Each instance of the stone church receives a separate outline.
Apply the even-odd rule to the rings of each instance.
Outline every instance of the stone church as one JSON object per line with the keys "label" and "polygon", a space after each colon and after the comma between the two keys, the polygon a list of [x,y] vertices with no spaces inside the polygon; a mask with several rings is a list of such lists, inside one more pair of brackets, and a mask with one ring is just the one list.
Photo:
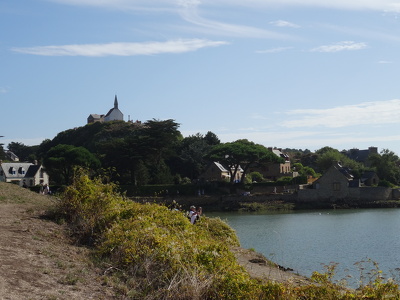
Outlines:
{"label": "stone church", "polygon": [[90,114],[88,118],[87,119],[87,123],[102,122],[106,122],[110,121],[119,120],[123,121],[123,113],[119,110],[117,97],[115,94],[114,106],[106,115],[102,114],[103,115],[94,114]]}

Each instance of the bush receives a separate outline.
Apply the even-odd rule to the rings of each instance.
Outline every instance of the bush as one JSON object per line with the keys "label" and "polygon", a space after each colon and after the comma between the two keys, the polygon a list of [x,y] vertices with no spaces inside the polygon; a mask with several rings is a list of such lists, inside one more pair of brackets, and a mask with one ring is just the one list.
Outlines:
{"label": "bush", "polygon": [[91,243],[100,262],[108,266],[104,273],[111,274],[108,282],[113,283],[115,287],[125,298],[134,299],[251,299],[285,299],[289,300],[304,299],[399,299],[400,295],[397,284],[391,282],[383,283],[377,267],[374,273],[376,279],[361,287],[356,291],[345,289],[331,282],[335,266],[328,267],[326,273],[314,273],[312,279],[316,282],[304,286],[294,287],[289,284],[281,284],[255,280],[238,264],[230,246],[238,246],[239,242],[234,230],[218,218],[203,217],[193,226],[182,212],[159,205],[148,203],[142,204],[131,201],[116,192],[116,186],[112,184],[103,184],[101,178],[91,180],[86,174],[81,173],[74,180],[73,185],[67,187],[61,198],[59,209],[69,223],[74,234],[82,241]]}

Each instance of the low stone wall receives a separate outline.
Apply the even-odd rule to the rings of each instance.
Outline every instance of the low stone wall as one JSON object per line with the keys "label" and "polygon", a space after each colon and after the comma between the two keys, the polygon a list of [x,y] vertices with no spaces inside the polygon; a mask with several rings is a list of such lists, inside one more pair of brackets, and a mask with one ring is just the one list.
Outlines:
{"label": "low stone wall", "polygon": [[[343,202],[367,202],[389,200],[393,199],[400,199],[400,191],[395,193],[393,191],[391,188],[383,187],[362,187],[358,188],[349,188],[345,191],[340,194],[340,196],[335,194],[334,192],[328,193],[325,191],[321,191],[317,189],[309,189],[299,190],[297,200],[299,202],[331,202],[333,203],[338,201]],[[396,198],[394,196],[396,193]]]}

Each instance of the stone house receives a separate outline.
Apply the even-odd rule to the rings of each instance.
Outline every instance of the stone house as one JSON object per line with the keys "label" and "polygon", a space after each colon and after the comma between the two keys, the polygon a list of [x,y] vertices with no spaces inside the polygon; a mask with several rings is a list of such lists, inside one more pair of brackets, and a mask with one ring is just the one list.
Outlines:
{"label": "stone house", "polygon": [[[392,188],[362,186],[361,180],[357,179],[349,172],[349,169],[343,167],[339,162],[335,162],[325,173],[308,188],[302,188],[298,190],[297,201],[302,202],[327,202],[334,203],[339,202],[343,203],[348,202],[366,202],[380,200],[393,199]],[[373,176],[372,178],[377,178]]]}
{"label": "stone house", "polygon": [[361,183],[366,186],[374,186],[378,185],[379,181],[379,177],[377,176],[376,172],[372,171],[367,171],[363,173],[361,177]]}
{"label": "stone house", "polygon": [[270,147],[267,149],[277,156],[284,159],[284,163],[277,163],[257,164],[249,167],[248,173],[254,172],[258,172],[262,174],[264,178],[274,181],[284,176],[295,176],[291,170],[291,164],[289,156],[283,152],[281,148],[274,148]]}
{"label": "stone house", "polygon": [[367,166],[369,166],[368,161],[368,157],[372,154],[378,154],[378,148],[376,147],[370,147],[367,149],[362,150],[355,148],[348,150],[344,150],[340,152],[345,155],[351,159],[355,161],[360,162]]}
{"label": "stone house", "polygon": [[[200,180],[205,181],[230,181],[231,175],[228,169],[224,167],[221,163],[217,162],[213,162],[208,165],[206,169],[199,177]],[[243,169],[239,166],[237,173],[236,173],[234,181],[240,181],[241,177],[243,173]]]}
{"label": "stone house", "polygon": [[0,161],[0,181],[4,182],[15,183],[20,186],[24,186],[30,187],[41,184],[49,184],[49,177],[42,166],[37,164],[18,162],[8,163],[4,163]]}

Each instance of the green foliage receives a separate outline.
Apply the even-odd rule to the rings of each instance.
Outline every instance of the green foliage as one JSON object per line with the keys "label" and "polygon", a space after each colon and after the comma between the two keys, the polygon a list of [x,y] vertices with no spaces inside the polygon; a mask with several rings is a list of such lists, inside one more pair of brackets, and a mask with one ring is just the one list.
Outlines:
{"label": "green foliage", "polygon": [[293,183],[293,177],[282,177],[280,178],[276,181],[277,186],[278,185],[289,185]]}
{"label": "green foliage", "polygon": [[245,139],[244,139],[233,142],[216,145],[207,156],[211,161],[218,161],[224,165],[227,166],[231,176],[229,181],[233,184],[240,166],[243,170],[243,172],[241,180],[243,183],[249,166],[256,163],[283,162],[283,159],[278,157],[265,147],[259,144],[256,144]]}
{"label": "green foliage", "polygon": [[263,175],[259,172],[252,172],[246,176],[251,179],[251,182],[255,182],[254,181],[258,182],[262,182],[264,180]]}
{"label": "green foliage", "polygon": [[33,162],[36,158],[36,153],[38,149],[38,146],[28,146],[18,142],[12,142],[8,144],[8,150],[12,151],[15,155],[17,155],[20,161],[28,161]]}
{"label": "green foliage", "polygon": [[392,188],[396,186],[390,182],[386,180],[380,180],[378,184],[378,186],[385,187],[387,187]]}
{"label": "green foliage", "polygon": [[112,184],[104,184],[100,178],[92,180],[84,173],[80,173],[61,198],[59,209],[69,223],[73,232],[82,241],[90,242],[94,245],[97,255],[107,263],[107,271],[116,270],[110,282],[117,282],[115,288],[125,297],[132,299],[270,299],[285,299],[289,300],[310,299],[399,299],[400,295],[398,285],[391,281],[384,282],[376,263],[366,282],[361,284],[359,289],[355,290],[348,289],[332,282],[336,265],[326,266],[326,273],[315,272],[312,277],[313,282],[298,286],[251,279],[248,273],[238,264],[229,247],[240,245],[233,229],[220,219],[203,217],[193,226],[183,212],[155,204],[148,203],[142,204],[131,201],[116,192],[116,186]]}
{"label": "green foliage", "polygon": [[78,167],[82,167],[94,170],[97,170],[100,166],[100,161],[91,153],[83,147],[76,147],[69,145],[60,144],[50,149],[44,159],[44,165],[46,169],[54,181],[58,184],[69,184],[73,178],[73,174],[74,168]]}
{"label": "green foliage", "polygon": [[357,163],[357,162],[349,158],[345,155],[337,150],[329,147],[326,147],[316,152],[320,154],[316,161],[319,171],[324,172],[329,169],[335,161],[340,162],[342,166],[347,167],[358,172],[358,173],[362,173],[362,171],[364,167],[361,163]]}
{"label": "green foliage", "polygon": [[206,137],[199,133],[190,136],[183,139],[181,142],[177,152],[178,156],[176,160],[173,165],[175,166],[174,171],[179,173],[183,176],[193,179],[197,179],[199,176],[205,169],[208,163],[204,156],[211,150],[213,144],[209,143],[217,143],[217,139],[215,135],[209,132],[209,136]]}
{"label": "green foliage", "polygon": [[398,185],[400,182],[400,178],[399,157],[395,153],[387,149],[383,149],[380,154],[374,154],[369,157],[369,161],[371,165],[376,171],[378,176],[381,180],[385,180],[390,182],[393,184]]}

